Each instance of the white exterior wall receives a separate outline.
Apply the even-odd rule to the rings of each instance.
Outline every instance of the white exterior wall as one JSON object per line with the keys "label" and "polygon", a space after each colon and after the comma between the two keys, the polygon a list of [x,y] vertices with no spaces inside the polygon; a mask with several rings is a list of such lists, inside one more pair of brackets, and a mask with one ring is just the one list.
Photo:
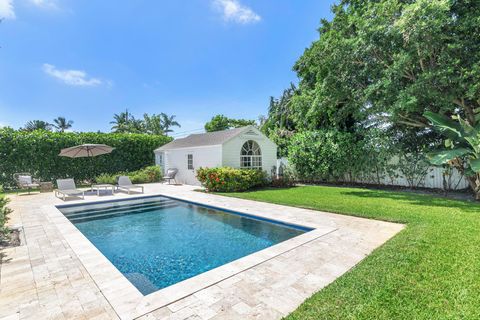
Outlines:
{"label": "white exterior wall", "polygon": [[240,168],[240,157],[243,144],[249,140],[252,140],[258,143],[260,147],[262,156],[262,169],[270,175],[273,167],[276,167],[277,163],[277,145],[270,140],[258,130],[255,128],[251,128],[251,129],[235,137],[223,144],[223,154],[222,161],[224,166],[236,168]]}
{"label": "white exterior wall", "polygon": [[[178,170],[176,177],[177,182],[179,183],[191,185],[200,185],[199,181],[196,178],[196,169],[200,167],[218,167],[222,165],[222,148],[220,144],[215,146],[205,146],[170,150],[166,151],[163,151],[164,155],[164,169],[165,171],[171,168],[177,168]],[[189,170],[187,166],[187,154],[193,154],[193,164],[194,170]]]}

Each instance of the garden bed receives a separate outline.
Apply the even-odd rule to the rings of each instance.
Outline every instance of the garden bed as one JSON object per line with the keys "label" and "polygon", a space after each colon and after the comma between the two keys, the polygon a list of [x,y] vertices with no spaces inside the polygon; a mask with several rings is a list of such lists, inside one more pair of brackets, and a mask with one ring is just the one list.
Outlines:
{"label": "garden bed", "polygon": [[21,238],[22,236],[22,231],[19,227],[18,229],[14,229],[10,231],[10,233],[0,240],[0,250],[3,249],[13,247],[20,246],[22,242]]}

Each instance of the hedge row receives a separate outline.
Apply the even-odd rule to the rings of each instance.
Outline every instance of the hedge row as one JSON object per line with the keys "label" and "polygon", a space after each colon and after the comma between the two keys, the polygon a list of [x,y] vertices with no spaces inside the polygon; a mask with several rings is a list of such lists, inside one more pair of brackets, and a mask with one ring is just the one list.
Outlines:
{"label": "hedge row", "polygon": [[[154,150],[170,141],[170,137],[155,135],[107,133],[63,133],[40,131],[26,132],[5,128],[0,130],[0,185],[7,187],[14,187],[13,174],[19,172],[28,172],[43,181],[53,181],[58,178],[72,177],[79,181],[91,180],[95,177],[103,173],[131,172],[154,164]],[[105,144],[115,148],[112,153],[91,158],[78,158],[74,159],[58,156],[61,149],[87,143]]]}

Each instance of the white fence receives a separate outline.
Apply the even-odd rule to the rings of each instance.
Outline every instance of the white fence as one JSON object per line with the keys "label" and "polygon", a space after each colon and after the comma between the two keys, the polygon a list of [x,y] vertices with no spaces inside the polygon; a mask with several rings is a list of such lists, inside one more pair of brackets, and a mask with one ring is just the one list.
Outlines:
{"label": "white fence", "polygon": [[[444,189],[444,173],[442,168],[436,167],[430,167],[423,179],[417,179],[421,181],[418,186],[419,187],[437,189]],[[446,188],[448,190],[460,190],[470,187],[467,181],[455,168],[451,173],[451,175],[445,176]],[[410,185],[408,181],[401,172],[396,172],[395,178],[391,178],[386,175],[380,178],[379,181],[381,185],[401,186],[409,187]],[[277,169],[282,165],[287,166],[289,161],[285,158],[281,158],[277,160]],[[356,183],[374,184],[378,184],[378,181],[362,181],[355,178]],[[344,182],[349,181],[346,178]]]}

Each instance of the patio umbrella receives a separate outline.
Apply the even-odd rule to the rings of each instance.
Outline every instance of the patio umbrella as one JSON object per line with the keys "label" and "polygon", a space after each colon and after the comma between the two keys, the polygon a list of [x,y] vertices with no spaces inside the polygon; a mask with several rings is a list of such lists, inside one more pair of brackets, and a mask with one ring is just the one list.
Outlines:
{"label": "patio umbrella", "polygon": [[73,158],[88,157],[92,157],[100,155],[107,154],[111,153],[115,148],[109,146],[104,144],[84,144],[68,148],[62,149],[59,155],[60,156],[68,157]]}
{"label": "patio umbrella", "polygon": [[93,157],[105,154],[111,153],[115,148],[109,146],[104,144],[85,144],[62,149],[59,155],[60,156],[72,158],[79,158],[86,157],[91,158],[91,163],[93,168]]}

